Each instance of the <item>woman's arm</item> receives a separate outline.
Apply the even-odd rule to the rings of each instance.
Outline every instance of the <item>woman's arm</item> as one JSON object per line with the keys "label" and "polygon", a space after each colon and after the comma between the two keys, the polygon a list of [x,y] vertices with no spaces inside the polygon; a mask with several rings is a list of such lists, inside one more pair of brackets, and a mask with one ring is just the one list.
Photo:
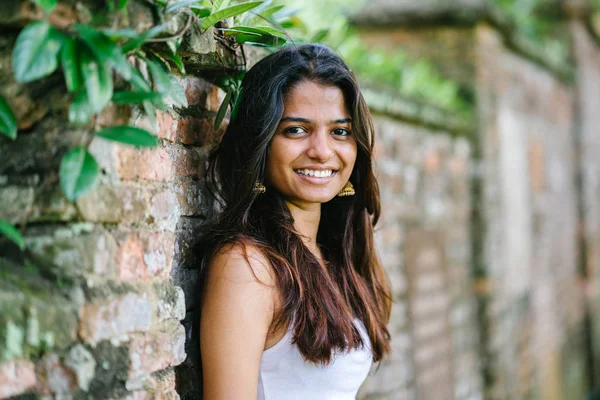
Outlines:
{"label": "woman's arm", "polygon": [[248,261],[244,256],[244,249],[240,244],[223,249],[211,259],[202,296],[200,334],[204,400],[256,399],[260,361],[273,316],[276,292],[269,261],[257,250],[247,246]]}

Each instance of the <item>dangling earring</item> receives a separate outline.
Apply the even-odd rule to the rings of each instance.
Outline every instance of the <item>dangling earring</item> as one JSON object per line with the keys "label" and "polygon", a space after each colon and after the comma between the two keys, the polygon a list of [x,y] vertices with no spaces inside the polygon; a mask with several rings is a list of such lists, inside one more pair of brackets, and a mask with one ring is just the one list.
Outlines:
{"label": "dangling earring", "polygon": [[351,196],[355,195],[355,191],[353,186],[351,182],[349,180],[344,187],[338,194],[339,197]]}
{"label": "dangling earring", "polygon": [[257,194],[263,194],[266,192],[266,188],[262,183],[257,181],[254,185],[253,192]]}

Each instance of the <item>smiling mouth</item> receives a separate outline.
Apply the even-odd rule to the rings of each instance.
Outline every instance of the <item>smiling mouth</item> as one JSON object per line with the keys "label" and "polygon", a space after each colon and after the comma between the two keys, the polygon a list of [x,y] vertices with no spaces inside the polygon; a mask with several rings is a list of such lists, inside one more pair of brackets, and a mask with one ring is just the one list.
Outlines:
{"label": "smiling mouth", "polygon": [[321,170],[301,169],[296,169],[295,172],[300,175],[309,177],[322,178],[328,178],[334,175],[337,171],[335,170]]}

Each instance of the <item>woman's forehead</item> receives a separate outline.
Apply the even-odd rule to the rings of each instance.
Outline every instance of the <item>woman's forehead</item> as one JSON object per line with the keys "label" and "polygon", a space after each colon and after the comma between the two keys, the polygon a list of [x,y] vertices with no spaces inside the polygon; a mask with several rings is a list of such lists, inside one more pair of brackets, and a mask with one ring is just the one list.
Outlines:
{"label": "woman's forehead", "polygon": [[299,113],[308,113],[317,115],[322,114],[326,114],[328,119],[332,118],[331,113],[339,114],[333,119],[345,119],[349,117],[348,108],[343,93],[338,87],[331,85],[325,85],[309,81],[302,81],[290,88],[284,100],[284,117],[288,117],[292,116],[300,118],[306,116],[302,115],[292,115]]}

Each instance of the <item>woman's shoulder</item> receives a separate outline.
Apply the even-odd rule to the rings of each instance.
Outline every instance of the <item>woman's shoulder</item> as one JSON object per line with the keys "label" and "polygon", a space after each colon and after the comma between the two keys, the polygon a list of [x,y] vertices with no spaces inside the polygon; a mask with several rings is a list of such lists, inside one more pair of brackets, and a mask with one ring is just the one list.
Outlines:
{"label": "woman's shoulder", "polygon": [[262,249],[256,244],[240,241],[232,243],[228,243],[218,248],[209,259],[208,264],[208,276],[214,278],[223,278],[235,283],[252,282],[272,286],[275,282],[272,265]]}

